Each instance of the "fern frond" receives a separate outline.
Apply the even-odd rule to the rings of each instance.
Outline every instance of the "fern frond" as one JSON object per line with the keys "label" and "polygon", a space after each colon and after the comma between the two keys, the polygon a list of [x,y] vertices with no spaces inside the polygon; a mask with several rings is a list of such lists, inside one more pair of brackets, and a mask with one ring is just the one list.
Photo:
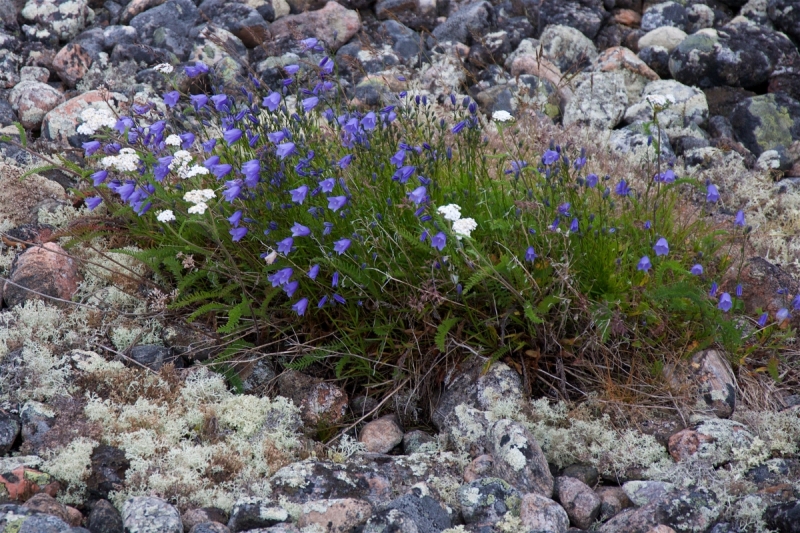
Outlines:
{"label": "fern frond", "polygon": [[460,317],[451,317],[446,319],[437,327],[437,331],[434,338],[435,345],[436,345],[440,352],[444,353],[446,349],[445,343],[447,334],[461,319]]}

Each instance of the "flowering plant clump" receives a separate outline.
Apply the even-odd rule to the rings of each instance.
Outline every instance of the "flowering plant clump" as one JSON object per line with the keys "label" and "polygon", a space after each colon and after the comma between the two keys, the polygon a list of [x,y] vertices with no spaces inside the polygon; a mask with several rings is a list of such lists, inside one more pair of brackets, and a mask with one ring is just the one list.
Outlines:
{"label": "flowering plant clump", "polygon": [[[725,239],[712,235],[699,217],[676,217],[678,188],[691,180],[678,180],[671,168],[659,173],[643,188],[625,179],[591,173],[585,150],[573,154],[554,144],[540,156],[525,152],[524,143],[514,143],[501,158],[486,156],[478,106],[472,99],[446,95],[443,106],[403,90],[379,110],[348,108],[334,77],[334,63],[314,38],[300,42],[308,57],[301,64],[285,66],[281,86],[267,88],[256,79],[232,92],[216,84],[213,69],[199,62],[184,68],[188,77],[207,77],[213,94],[164,93],[165,113],[154,103],[133,106],[131,115],[101,124],[95,139],[82,145],[96,170],[86,177],[98,193],[85,201],[93,208],[103,202],[115,215],[128,217],[133,237],[144,250],[139,256],[163,278],[174,282],[181,293],[171,308],[188,310],[188,320],[205,319],[234,338],[221,360],[238,351],[256,349],[274,339],[320,345],[295,365],[325,360],[337,353],[335,373],[376,383],[409,367],[437,364],[455,339],[494,359],[534,351],[548,357],[561,357],[564,338],[586,351],[611,342],[637,350],[657,346],[739,342],[742,336],[727,315],[741,307],[740,295],[708,296],[708,285],[726,273],[730,262],[717,254]],[[495,113],[494,120],[507,123],[500,138],[510,138],[521,124],[507,113]],[[720,199],[715,185],[704,186],[709,203]],[[185,270],[179,257],[194,256],[193,269]],[[593,332],[596,340],[575,341],[584,332]]]}

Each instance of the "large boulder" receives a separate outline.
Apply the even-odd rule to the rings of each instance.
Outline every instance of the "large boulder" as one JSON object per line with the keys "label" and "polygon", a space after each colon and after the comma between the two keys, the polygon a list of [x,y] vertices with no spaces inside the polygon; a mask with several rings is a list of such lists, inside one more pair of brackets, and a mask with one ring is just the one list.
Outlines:
{"label": "large boulder", "polygon": [[782,93],[776,93],[746,98],[735,107],[731,113],[730,120],[737,138],[749,150],[757,157],[767,150],[787,150],[794,141],[800,140],[800,102]]}
{"label": "large boulder", "polygon": [[[184,59],[191,49],[191,42],[190,38],[192,30],[201,20],[200,12],[191,0],[168,0],[167,2],[147,10],[137,15],[130,20],[130,25],[135,28],[142,43],[158,48],[164,49],[174,54],[180,59]],[[170,24],[164,24],[168,20]]]}

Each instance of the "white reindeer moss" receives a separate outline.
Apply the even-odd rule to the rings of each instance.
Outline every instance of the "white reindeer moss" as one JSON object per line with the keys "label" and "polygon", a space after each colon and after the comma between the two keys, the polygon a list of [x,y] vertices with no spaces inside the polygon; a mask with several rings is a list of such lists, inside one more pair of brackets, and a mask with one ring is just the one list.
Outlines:
{"label": "white reindeer moss", "polygon": [[41,467],[43,471],[61,481],[66,482],[66,490],[60,493],[59,500],[66,504],[79,504],[85,501],[86,480],[91,472],[91,456],[94,449],[98,444],[96,441],[82,437],[76,439],[65,447],[55,452],[51,452]]}

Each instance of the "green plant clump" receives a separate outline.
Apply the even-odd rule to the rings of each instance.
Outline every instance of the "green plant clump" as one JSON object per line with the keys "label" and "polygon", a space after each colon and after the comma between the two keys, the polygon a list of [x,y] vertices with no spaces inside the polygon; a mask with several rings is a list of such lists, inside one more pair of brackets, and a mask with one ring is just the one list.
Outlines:
{"label": "green plant clump", "polygon": [[[169,308],[213,325],[230,341],[216,363],[281,342],[286,365],[300,369],[314,363],[326,363],[338,378],[354,378],[357,384],[386,391],[393,381],[436,374],[457,347],[490,357],[517,357],[541,368],[555,368],[555,361],[571,357],[614,379],[640,367],[653,374],[671,352],[684,355],[717,342],[734,355],[744,346],[744,318],[731,317],[743,309],[741,289],[724,291],[717,287],[735,266],[732,257],[747,235],[743,212],[729,228],[714,227],[705,215],[720,196],[716,186],[677,176],[661,159],[657,144],[648,179],[630,180],[594,174],[584,151],[552,144],[543,154],[533,154],[525,140],[525,124],[501,112],[488,124],[470,99],[447,95],[436,102],[402,91],[378,111],[351,108],[336,83],[334,63],[315,39],[301,41],[307,59],[287,67],[281,87],[267,89],[254,78],[237,93],[225,93],[210,68],[200,62],[185,68],[189,77],[213,89],[188,95],[173,90],[163,95],[163,101],[133,108],[132,116],[102,118],[95,112],[83,126],[96,134],[83,148],[94,169],[82,172],[98,193],[85,201],[93,209],[103,202],[112,215],[125,218],[139,252],[131,252],[180,293]],[[706,196],[706,203],[687,207],[686,192],[693,188]],[[653,126],[669,101],[653,100]],[[769,330],[766,314],[751,331]]]}

